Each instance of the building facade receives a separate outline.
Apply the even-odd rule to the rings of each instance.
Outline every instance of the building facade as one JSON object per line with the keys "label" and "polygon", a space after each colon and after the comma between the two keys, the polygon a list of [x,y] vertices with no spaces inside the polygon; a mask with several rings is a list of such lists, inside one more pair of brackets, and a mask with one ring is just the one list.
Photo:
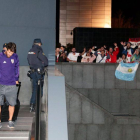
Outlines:
{"label": "building facade", "polygon": [[60,19],[59,38],[59,42],[64,46],[69,43],[73,44],[73,29],[76,27],[87,27],[106,28],[110,28],[111,26],[111,10],[112,4],[111,0],[60,0]]}

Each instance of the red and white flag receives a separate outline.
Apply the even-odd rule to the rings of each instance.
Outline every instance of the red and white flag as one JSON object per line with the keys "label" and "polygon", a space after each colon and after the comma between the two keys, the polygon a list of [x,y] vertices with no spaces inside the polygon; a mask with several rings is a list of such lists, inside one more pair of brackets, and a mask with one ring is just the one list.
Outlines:
{"label": "red and white flag", "polygon": [[129,38],[129,42],[133,45],[130,46],[133,48],[135,48],[137,45],[139,49],[140,47],[140,38]]}

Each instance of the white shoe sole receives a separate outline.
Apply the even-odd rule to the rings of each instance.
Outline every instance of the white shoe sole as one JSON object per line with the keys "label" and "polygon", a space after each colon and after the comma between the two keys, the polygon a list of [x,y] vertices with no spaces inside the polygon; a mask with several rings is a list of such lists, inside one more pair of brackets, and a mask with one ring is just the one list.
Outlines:
{"label": "white shoe sole", "polygon": [[9,125],[6,126],[9,128],[16,128],[14,127],[9,127]]}

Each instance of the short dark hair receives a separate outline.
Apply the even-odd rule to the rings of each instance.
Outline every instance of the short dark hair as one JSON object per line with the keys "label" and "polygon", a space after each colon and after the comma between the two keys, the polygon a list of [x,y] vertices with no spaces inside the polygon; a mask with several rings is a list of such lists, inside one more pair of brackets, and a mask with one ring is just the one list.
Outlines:
{"label": "short dark hair", "polygon": [[16,45],[17,44],[13,43],[14,47],[15,48],[14,53],[16,53]]}
{"label": "short dark hair", "polygon": [[15,53],[15,43],[9,42],[6,46],[7,50],[9,50]]}

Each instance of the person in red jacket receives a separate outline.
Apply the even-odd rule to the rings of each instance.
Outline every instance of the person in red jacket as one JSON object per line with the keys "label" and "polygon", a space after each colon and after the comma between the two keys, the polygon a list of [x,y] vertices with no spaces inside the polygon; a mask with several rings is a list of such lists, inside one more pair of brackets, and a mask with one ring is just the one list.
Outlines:
{"label": "person in red jacket", "polygon": [[114,43],[114,47],[115,46],[114,51],[112,46],[111,48],[110,46],[109,51],[107,54],[109,54],[110,58],[111,59],[107,59],[106,62],[109,63],[116,63],[117,61],[117,56],[119,52],[119,47],[118,49],[117,43]]}

